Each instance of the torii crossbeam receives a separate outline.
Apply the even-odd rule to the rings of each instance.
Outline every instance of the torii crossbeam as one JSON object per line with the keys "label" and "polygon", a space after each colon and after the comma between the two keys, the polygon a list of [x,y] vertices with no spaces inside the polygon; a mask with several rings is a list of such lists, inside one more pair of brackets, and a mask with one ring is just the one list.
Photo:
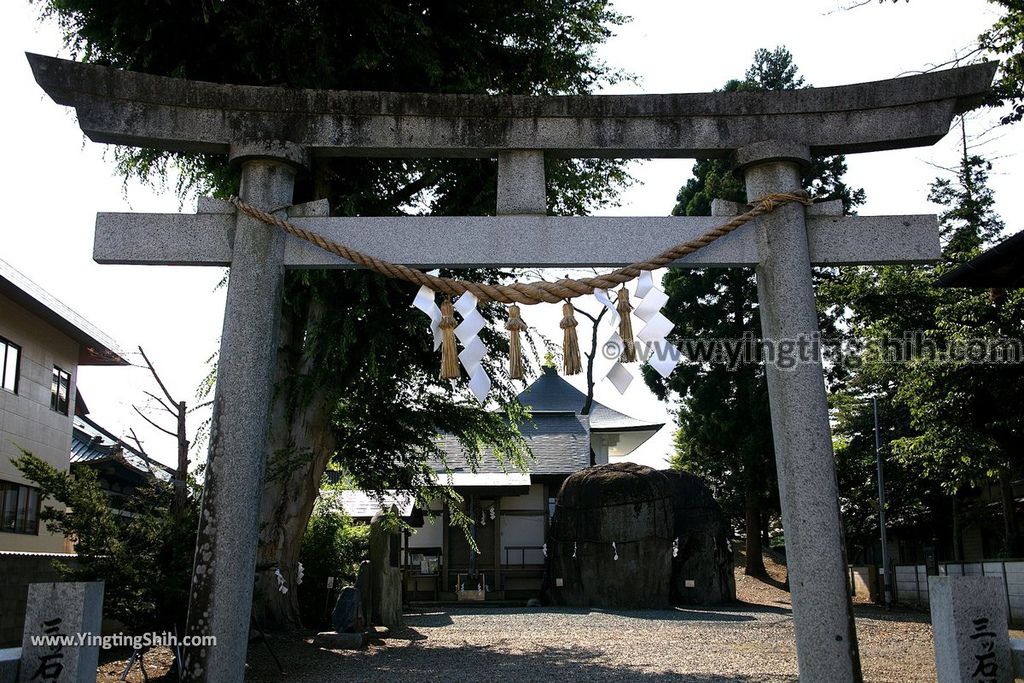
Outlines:
{"label": "torii crossbeam", "polygon": [[[717,222],[714,218],[565,218],[545,216],[543,156],[633,158],[731,156],[751,198],[800,189],[800,168],[815,154],[854,153],[934,144],[947,133],[953,116],[978,104],[991,83],[997,65],[983,64],[898,79],[838,87],[777,92],[664,95],[535,97],[320,91],[226,85],[171,79],[29,54],[36,80],[57,103],[75,107],[82,130],[94,141],[169,150],[227,154],[242,170],[241,199],[265,210],[291,205],[295,171],[317,156],[436,157],[497,157],[499,161],[498,217],[390,218],[331,218],[322,202],[289,209],[294,221],[333,239],[394,262],[423,266],[519,266],[624,265],[698,234]],[[344,263],[216,201],[203,200],[196,215],[99,214],[94,257],[110,263],[227,265],[231,266],[203,504],[189,612],[189,635],[216,635],[218,646],[188,651],[186,677],[216,683],[243,681],[274,363],[280,285],[285,267],[344,267]],[[832,683],[862,680],[849,595],[823,370],[818,360],[788,369],[766,366],[801,680]],[[933,216],[842,217],[834,210],[788,204],[674,265],[681,267],[755,266],[765,341],[811,339],[818,333],[811,269],[813,265],[928,261],[939,256],[937,225]]]}

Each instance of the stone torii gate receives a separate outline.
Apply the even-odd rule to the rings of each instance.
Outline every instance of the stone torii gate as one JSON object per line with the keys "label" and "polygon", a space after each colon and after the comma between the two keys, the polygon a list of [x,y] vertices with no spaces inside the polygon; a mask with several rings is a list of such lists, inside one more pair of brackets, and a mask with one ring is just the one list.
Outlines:
{"label": "stone torii gate", "polygon": [[[905,78],[839,87],[778,92],[621,96],[489,96],[320,91],[225,85],[159,77],[29,54],[29,61],[40,86],[59,104],[75,107],[81,128],[92,141],[168,150],[225,154],[242,169],[241,199],[339,242],[393,262],[419,266],[622,266],[699,235],[721,219],[700,217],[570,218],[545,216],[544,156],[625,158],[732,157],[751,198],[800,189],[800,169],[815,154],[856,153],[934,144],[947,133],[953,116],[977,104],[993,79],[995,64],[984,64]],[[230,270],[207,474],[189,612],[189,635],[216,635],[217,646],[189,651],[186,667],[189,679],[220,683],[243,680],[272,387],[280,290],[284,268],[349,267],[347,263],[214,200],[201,200],[196,215],[99,214],[94,258],[101,263],[222,265]],[[849,596],[825,387],[820,361],[786,370],[768,363],[767,374],[801,681],[828,683],[860,680],[860,664]],[[843,217],[837,207],[787,204],[673,265],[678,267],[755,266],[764,339],[771,341],[813,339],[818,331],[811,266],[924,262],[940,255],[934,216]],[[498,217],[329,217],[325,201],[292,207],[294,174],[316,156],[498,157]]]}

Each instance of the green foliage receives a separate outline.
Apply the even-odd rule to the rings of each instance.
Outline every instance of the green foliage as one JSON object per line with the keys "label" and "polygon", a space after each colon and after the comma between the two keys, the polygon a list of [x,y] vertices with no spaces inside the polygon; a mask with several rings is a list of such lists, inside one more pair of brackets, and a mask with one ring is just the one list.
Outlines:
{"label": "green foliage", "polygon": [[[1019,363],[978,363],[946,355],[952,348],[968,349],[974,341],[1024,338],[1024,293],[1017,289],[993,298],[988,291],[935,287],[934,280],[996,241],[1004,225],[993,210],[993,196],[986,184],[989,164],[979,156],[965,154],[953,178],[938,178],[931,186],[930,199],[947,207],[940,215],[944,257],[938,265],[847,268],[821,291],[821,297],[842,310],[843,324],[864,349],[852,358],[852,372],[842,384],[837,423],[839,470],[849,535],[870,544],[877,528],[877,511],[867,518],[864,502],[876,496],[868,462],[874,463],[873,438],[869,438],[870,404],[858,398],[875,393],[880,397],[890,516],[895,525],[921,523],[940,513],[945,497],[990,481],[1001,470],[1018,470],[1024,421],[1019,387],[1024,383],[1024,366]],[[885,351],[886,340],[903,340],[907,334],[917,344],[903,363]]]}
{"label": "green foliage", "polygon": [[[663,399],[673,392],[680,397],[673,466],[707,478],[727,514],[735,520],[744,520],[746,506],[752,504],[766,512],[778,511],[776,479],[766,381],[761,363],[742,363],[732,367],[721,362],[681,363],[668,381],[647,369],[644,376],[650,388]],[[669,299],[664,313],[677,324],[670,340],[681,348],[694,345],[691,340],[729,340],[753,349],[759,343],[761,331],[753,269],[669,270],[662,282]],[[692,177],[679,191],[673,215],[710,215],[712,199],[747,202],[745,187],[726,160],[697,160]],[[725,91],[787,90],[805,86],[789,51],[780,46],[774,50],[758,49],[744,79],[727,82]],[[802,179],[805,188],[816,198],[841,199],[847,211],[864,201],[863,190],[849,188],[841,179],[847,168],[843,157],[816,158]]]}
{"label": "green foliage", "polygon": [[358,563],[366,557],[368,551],[369,525],[355,525],[343,509],[337,491],[324,491],[317,500],[303,539],[300,557],[306,577],[315,581],[329,577],[337,577],[349,583],[354,583]]}
{"label": "green foliage", "polygon": [[[513,7],[490,3],[449,3],[430,0],[378,0],[341,5],[323,0],[157,3],[132,0],[37,0],[43,16],[58,21],[69,47],[84,60],[157,74],[227,83],[332,89],[524,94],[581,93],[623,77],[596,58],[595,50],[625,18],[611,10],[606,0],[522,0]],[[482,413],[462,382],[455,387],[437,377],[439,358],[431,347],[425,316],[409,307],[415,288],[364,272],[291,271],[285,285],[284,314],[303,321],[314,304],[325,310],[295,345],[295,376],[279,388],[295,408],[326,389],[338,446],[337,459],[363,489],[415,489],[423,484],[429,456],[439,454],[435,434],[454,433],[472,453],[488,443],[512,465],[525,457],[522,439],[503,413]],[[298,178],[294,201],[328,198],[334,215],[491,214],[495,211],[496,161],[489,159],[396,159],[338,158],[316,160],[311,170]],[[574,215],[615,201],[616,191],[630,181],[622,163],[608,160],[547,160],[549,210]],[[161,183],[173,168],[179,175],[178,192],[195,191],[225,196],[237,192],[239,179],[221,156],[176,154],[124,148],[116,157],[123,175]],[[501,360],[508,346],[504,334],[489,328],[483,336],[490,349],[486,367],[495,384],[494,397],[516,419],[515,389]],[[497,271],[472,271],[459,274],[493,282],[509,277]],[[487,306],[481,311],[493,323],[504,322],[502,306]]]}
{"label": "green foliage", "polygon": [[1000,69],[995,85],[993,104],[1009,104],[1010,110],[1003,118],[1003,123],[1019,122],[1024,116],[1024,4],[1019,0],[989,0],[1000,7],[1006,12],[991,28],[979,37],[980,46],[1001,60]]}
{"label": "green foliage", "polygon": [[61,567],[68,579],[76,581],[104,581],[104,615],[121,621],[134,633],[169,630],[175,623],[182,632],[187,606],[197,524],[198,497],[194,490],[189,498],[189,514],[181,520],[175,516],[173,488],[168,484],[155,482],[139,489],[129,497],[123,509],[113,510],[92,469],[83,466],[70,473],[61,471],[27,452],[12,462],[24,476],[38,485],[44,501],[56,501],[60,506],[46,505],[39,516],[50,532],[61,534],[73,540],[78,556],[78,567]]}

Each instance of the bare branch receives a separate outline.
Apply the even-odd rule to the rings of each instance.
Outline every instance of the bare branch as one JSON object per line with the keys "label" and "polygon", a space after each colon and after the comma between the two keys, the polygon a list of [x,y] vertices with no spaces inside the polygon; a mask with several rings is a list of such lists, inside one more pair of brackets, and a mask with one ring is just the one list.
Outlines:
{"label": "bare branch", "polygon": [[849,11],[872,3],[875,0],[858,0],[855,2],[845,6],[840,6],[823,14],[823,16],[829,16],[838,12],[845,11]]}
{"label": "bare branch", "polygon": [[156,401],[169,413],[176,418],[178,414],[176,410],[174,410],[167,405],[164,401],[152,393],[148,391],[143,391],[144,394]]}
{"label": "bare branch", "polygon": [[132,439],[135,443],[137,449],[142,455],[146,455],[146,453],[139,438],[137,436],[133,428],[129,428],[129,432]]}
{"label": "bare branch", "polygon": [[187,410],[187,413],[191,413],[211,405],[215,402],[211,400],[192,407]]}
{"label": "bare branch", "polygon": [[154,367],[146,355],[141,346],[138,346],[139,350],[150,371],[169,402],[173,404],[179,403],[171,396]]}
{"label": "bare branch", "polygon": [[129,431],[133,440],[134,440],[139,451],[140,455],[145,462],[151,474],[156,475],[156,468],[151,458],[143,448],[141,442],[135,433],[133,428],[129,428]]}
{"label": "bare branch", "polygon": [[177,434],[166,429],[157,424],[147,416],[135,406],[133,404],[132,408],[148,423],[155,428],[168,435],[176,439],[179,438]]}

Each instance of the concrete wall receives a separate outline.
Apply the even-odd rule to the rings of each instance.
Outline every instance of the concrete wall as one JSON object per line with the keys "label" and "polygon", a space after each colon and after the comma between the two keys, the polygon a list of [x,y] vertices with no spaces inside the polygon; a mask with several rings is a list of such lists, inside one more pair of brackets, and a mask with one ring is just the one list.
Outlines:
{"label": "concrete wall", "polygon": [[[78,343],[0,294],[0,335],[21,347],[20,376],[17,396],[0,388],[0,479],[21,484],[30,484],[11,464],[9,459],[21,455],[20,446],[61,470],[68,470],[79,350]],[[63,552],[64,538],[48,533],[41,523],[38,536],[0,532],[0,550],[47,552]],[[52,371],[55,365],[71,374],[68,416],[50,409]]]}
{"label": "concrete wall", "polygon": [[71,555],[28,553],[13,553],[0,551],[0,648],[20,646],[24,622],[28,584],[59,581],[59,576],[52,566],[55,560],[74,566],[77,562],[77,556]]}
{"label": "concrete wall", "polygon": [[[942,575],[975,575],[994,576],[1002,578],[1006,594],[1010,621],[1024,624],[1024,560],[986,560],[988,561],[957,563],[940,563],[938,572]],[[898,603],[921,607],[927,609],[929,605],[929,578],[924,565],[894,565],[895,599]]]}

